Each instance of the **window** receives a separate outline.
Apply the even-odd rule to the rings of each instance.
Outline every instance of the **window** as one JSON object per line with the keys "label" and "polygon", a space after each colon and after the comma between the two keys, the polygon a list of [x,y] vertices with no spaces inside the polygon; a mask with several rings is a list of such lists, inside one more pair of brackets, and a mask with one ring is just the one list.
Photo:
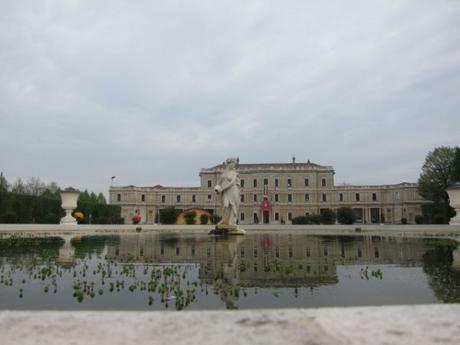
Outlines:
{"label": "window", "polygon": [[195,254],[195,248],[193,245],[191,248],[191,255],[194,256]]}
{"label": "window", "polygon": [[176,256],[179,256],[180,254],[180,247],[176,247]]}
{"label": "window", "polygon": [[275,178],[275,187],[278,187],[279,186],[279,182],[278,178]]}
{"label": "window", "polygon": [[322,202],[326,202],[327,200],[327,195],[323,193],[322,196]]}
{"label": "window", "polygon": [[310,215],[309,212],[306,212],[305,215],[305,217],[308,217]]}
{"label": "window", "polygon": [[210,180],[207,181],[208,188],[212,188],[212,181]]}
{"label": "window", "polygon": [[276,247],[275,250],[275,257],[278,258],[279,258],[280,254],[280,252],[279,247]]}
{"label": "window", "polygon": [[328,248],[326,247],[325,246],[323,252],[324,256],[328,256]]}
{"label": "window", "polygon": [[259,222],[257,213],[253,213],[253,220],[254,224],[258,224]]}
{"label": "window", "polygon": [[400,192],[396,192],[395,195],[396,200],[400,200]]}
{"label": "window", "polygon": [[380,248],[376,247],[374,249],[374,254],[375,258],[379,258],[379,249]]}
{"label": "window", "polygon": [[257,179],[254,179],[253,182],[253,187],[256,188],[257,186]]}
{"label": "window", "polygon": [[240,257],[243,258],[245,257],[245,248],[243,247],[241,247],[240,252]]}
{"label": "window", "polygon": [[142,194],[141,197],[141,201],[144,202],[145,202],[145,194]]}
{"label": "window", "polygon": [[164,203],[166,202],[166,198],[165,195],[162,195],[161,198],[161,202]]}
{"label": "window", "polygon": [[322,182],[321,182],[323,187],[327,186],[326,185],[326,178],[322,178]]}
{"label": "window", "polygon": [[362,257],[362,251],[360,247],[359,249],[358,247],[357,252],[358,257]]}
{"label": "window", "polygon": [[306,178],[305,177],[304,182],[305,187],[309,186],[309,180],[310,179]]}
{"label": "window", "polygon": [[240,185],[243,189],[244,185],[244,181],[245,183],[244,179],[241,179],[240,181]]}
{"label": "window", "polygon": [[292,214],[290,211],[288,214],[288,220],[291,221],[292,219]]}
{"label": "window", "polygon": [[342,202],[343,202],[343,193],[340,193],[339,196],[339,201]]}
{"label": "window", "polygon": [[373,201],[377,201],[377,194],[376,193],[372,193],[372,199]]}
{"label": "window", "polygon": [[265,184],[263,185],[268,185],[268,178],[264,178],[263,183]]}
{"label": "window", "polygon": [[360,200],[360,195],[361,194],[357,193],[355,195],[355,199],[358,203]]}
{"label": "window", "polygon": [[121,194],[117,194],[117,201],[121,201]]}
{"label": "window", "polygon": [[287,186],[289,189],[292,185],[292,180],[289,178],[287,181]]}
{"label": "window", "polygon": [[279,214],[277,211],[275,214],[275,221],[279,221]]}
{"label": "window", "polygon": [[253,201],[256,202],[257,202],[257,194],[254,194],[253,197]]}
{"label": "window", "polygon": [[292,194],[288,194],[288,202],[292,202]]}
{"label": "window", "polygon": [[179,195],[177,195],[176,199],[179,204],[181,201],[181,196]]}
{"label": "window", "polygon": [[310,257],[311,254],[310,249],[311,248],[306,248],[306,257]]}
{"label": "window", "polygon": [[240,220],[243,221],[244,221],[245,217],[245,215],[246,214],[242,213],[240,215]]}
{"label": "window", "polygon": [[275,194],[275,202],[278,202],[279,200],[279,195],[277,194]]}
{"label": "window", "polygon": [[258,257],[258,252],[257,247],[254,247],[253,250],[253,257],[256,258]]}
{"label": "window", "polygon": [[192,203],[195,203],[196,201],[196,195],[192,195]]}
{"label": "window", "polygon": [[241,194],[240,197],[240,201],[243,202],[245,201],[244,194]]}
{"label": "window", "polygon": [[210,194],[208,194],[207,198],[208,196],[208,200],[211,200],[212,199],[212,195]]}
{"label": "window", "polygon": [[305,200],[307,203],[310,199],[309,198],[309,194],[305,194]]}
{"label": "window", "polygon": [[294,248],[290,247],[289,246],[288,251],[289,258],[292,258],[293,256],[293,249]]}

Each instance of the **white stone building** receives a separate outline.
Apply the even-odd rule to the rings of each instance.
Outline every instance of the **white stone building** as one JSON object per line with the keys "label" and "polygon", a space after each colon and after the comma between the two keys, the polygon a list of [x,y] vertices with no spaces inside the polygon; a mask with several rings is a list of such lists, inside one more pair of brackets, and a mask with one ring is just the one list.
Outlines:
{"label": "white stone building", "polygon": [[[352,207],[358,223],[383,223],[398,224],[405,218],[408,223],[414,223],[416,215],[421,215],[421,205],[427,202],[418,193],[416,183],[402,183],[391,185],[347,186],[335,186],[334,181],[334,170],[332,166],[323,166],[309,162],[296,162],[294,158],[290,163],[237,164],[241,184],[241,201],[239,219],[239,224],[290,224],[293,218],[310,214],[318,214],[324,209],[336,209],[343,206]],[[151,224],[158,221],[159,210],[172,206],[182,210],[197,208],[219,215],[220,209],[220,201],[214,191],[217,179],[223,169],[223,164],[200,170],[200,187],[166,187],[159,185],[153,187],[115,186],[110,188],[110,204],[121,205],[122,215],[126,223],[130,223],[132,217],[136,212],[140,213],[143,223]]]}

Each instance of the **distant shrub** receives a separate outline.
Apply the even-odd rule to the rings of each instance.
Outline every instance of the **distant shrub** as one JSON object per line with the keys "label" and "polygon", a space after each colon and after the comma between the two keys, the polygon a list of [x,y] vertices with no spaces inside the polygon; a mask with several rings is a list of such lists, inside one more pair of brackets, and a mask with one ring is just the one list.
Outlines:
{"label": "distant shrub", "polygon": [[322,209],[321,212],[320,216],[320,220],[321,224],[334,224],[336,219],[336,215],[334,211],[330,209]]}
{"label": "distant shrub", "polygon": [[159,219],[162,224],[174,224],[177,222],[177,218],[180,213],[180,211],[176,209],[176,208],[172,206],[173,207],[168,207],[164,209],[160,210],[160,219]]}
{"label": "distant shrub", "polygon": [[185,213],[185,220],[186,224],[190,225],[195,224],[196,211],[189,211]]}
{"label": "distant shrub", "polygon": [[300,216],[298,217],[294,217],[292,220],[292,224],[294,225],[307,224],[311,224],[310,217],[308,216]]}
{"label": "distant shrub", "polygon": [[214,215],[212,217],[211,215],[211,220],[212,224],[217,224],[222,218],[220,216]]}
{"label": "distant shrub", "polygon": [[405,224],[404,225],[408,223],[408,222],[407,218],[402,218],[401,220],[401,224]]}
{"label": "distant shrub", "polygon": [[421,215],[416,215],[414,219],[416,224],[423,224],[424,220],[423,216]]}
{"label": "distant shrub", "polygon": [[204,225],[208,224],[209,220],[209,216],[206,214],[201,214],[200,219],[200,224]]}
{"label": "distant shrub", "polygon": [[337,221],[341,224],[353,224],[355,221],[356,220],[352,208],[348,207],[341,207],[337,209]]}

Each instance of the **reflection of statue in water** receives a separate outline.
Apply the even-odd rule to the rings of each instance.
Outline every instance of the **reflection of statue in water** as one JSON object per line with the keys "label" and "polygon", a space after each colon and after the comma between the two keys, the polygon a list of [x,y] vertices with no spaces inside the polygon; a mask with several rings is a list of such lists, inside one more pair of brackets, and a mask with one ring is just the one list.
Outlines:
{"label": "reflection of statue in water", "polygon": [[238,160],[234,158],[227,158],[225,168],[218,180],[215,189],[216,192],[222,196],[222,220],[217,224],[216,229],[213,233],[222,234],[245,234],[245,230],[241,229],[237,224],[238,211],[240,202],[240,182],[237,171],[235,169]]}

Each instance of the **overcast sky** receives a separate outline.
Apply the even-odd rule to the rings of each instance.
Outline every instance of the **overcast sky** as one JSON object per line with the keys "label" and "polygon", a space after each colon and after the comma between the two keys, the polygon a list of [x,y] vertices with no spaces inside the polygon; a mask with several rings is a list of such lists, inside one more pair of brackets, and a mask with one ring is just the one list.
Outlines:
{"label": "overcast sky", "polygon": [[242,163],[270,162],[307,161],[336,167],[336,183],[373,184],[416,182],[426,154],[438,146],[460,146],[460,0],[269,1],[204,0],[190,1],[153,1],[1,0],[0,5],[0,169],[10,182],[19,177],[37,176],[46,182],[55,181],[60,185],[107,193],[111,176],[116,175],[115,185],[162,185],[190,186],[199,184],[199,169],[221,163],[227,156],[239,156]]}

